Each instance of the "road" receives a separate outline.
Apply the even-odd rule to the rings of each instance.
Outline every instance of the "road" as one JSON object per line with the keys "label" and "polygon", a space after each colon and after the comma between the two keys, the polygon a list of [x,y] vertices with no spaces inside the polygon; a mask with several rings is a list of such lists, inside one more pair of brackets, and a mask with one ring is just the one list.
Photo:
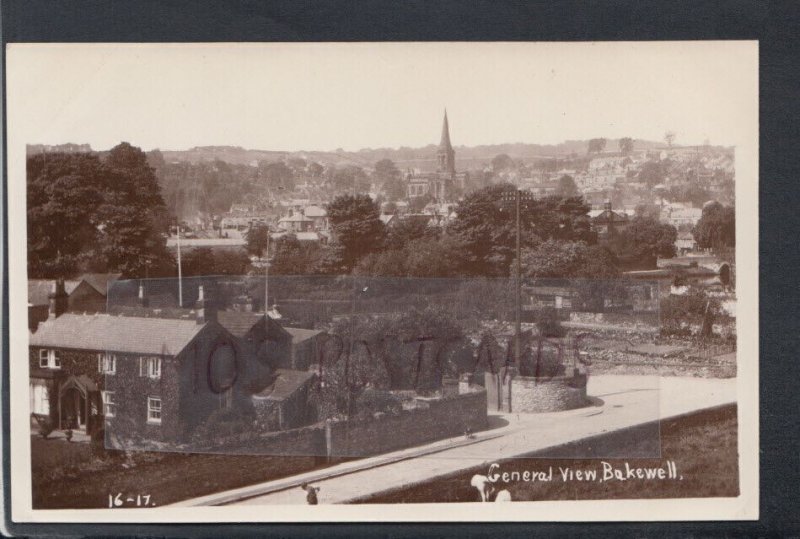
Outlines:
{"label": "road", "polygon": [[318,495],[320,504],[345,503],[370,495],[402,488],[456,472],[508,458],[520,457],[535,453],[540,457],[543,451],[594,436],[601,435],[704,409],[736,402],[736,379],[709,379],[697,378],[599,375],[590,377],[588,390],[593,402],[589,407],[563,412],[540,414],[494,414],[490,416],[491,429],[477,434],[471,441],[460,437],[333,466],[325,469],[184,501],[174,506],[305,504],[305,492],[298,486],[305,482],[321,488]]}

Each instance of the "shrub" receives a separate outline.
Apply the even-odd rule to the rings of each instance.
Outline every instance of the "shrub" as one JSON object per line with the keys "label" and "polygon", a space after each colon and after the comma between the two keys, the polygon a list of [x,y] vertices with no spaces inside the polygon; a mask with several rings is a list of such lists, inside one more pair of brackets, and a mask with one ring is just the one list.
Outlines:
{"label": "shrub", "polygon": [[371,416],[378,412],[396,414],[402,410],[402,402],[400,398],[390,392],[371,389],[366,389],[360,394],[356,400],[356,412],[358,416]]}
{"label": "shrub", "polygon": [[50,418],[38,416],[34,416],[39,426],[39,433],[43,439],[47,439],[54,429],[53,421]]}
{"label": "shrub", "polygon": [[[567,371],[564,362],[566,361],[568,352],[563,343],[560,342],[551,346],[552,341],[544,340],[540,349],[538,343],[532,342],[529,348],[525,350],[520,362],[520,374],[523,376],[533,376],[545,378],[549,378],[561,376]],[[559,353],[558,345],[562,347]]]}
{"label": "shrub", "polygon": [[547,338],[559,338],[566,335],[566,329],[562,326],[556,309],[552,307],[546,307],[539,312],[536,318],[536,322],[540,335]]}
{"label": "shrub", "polygon": [[246,410],[236,407],[230,408],[221,408],[212,412],[204,422],[197,427],[193,433],[193,440],[200,442],[207,442],[223,437],[235,435],[253,431],[255,423],[255,414],[253,410]]}
{"label": "shrub", "polygon": [[686,295],[671,295],[661,300],[660,304],[661,324],[661,334],[665,336],[691,336],[693,332],[692,327],[700,326],[701,337],[706,338],[711,337],[711,329],[714,320],[721,315],[721,309],[718,299],[709,297],[704,291],[697,289],[691,289]]}

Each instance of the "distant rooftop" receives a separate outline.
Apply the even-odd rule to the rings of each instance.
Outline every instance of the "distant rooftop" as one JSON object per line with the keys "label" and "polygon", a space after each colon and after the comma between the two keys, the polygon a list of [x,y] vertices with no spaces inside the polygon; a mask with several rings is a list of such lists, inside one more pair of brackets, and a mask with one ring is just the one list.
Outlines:
{"label": "distant rooftop", "polygon": [[[30,279],[28,282],[28,304],[34,306],[49,305],[49,295],[53,292],[53,288],[55,284],[55,280],[36,279]],[[80,280],[65,281],[65,290],[68,295],[80,284]]]}

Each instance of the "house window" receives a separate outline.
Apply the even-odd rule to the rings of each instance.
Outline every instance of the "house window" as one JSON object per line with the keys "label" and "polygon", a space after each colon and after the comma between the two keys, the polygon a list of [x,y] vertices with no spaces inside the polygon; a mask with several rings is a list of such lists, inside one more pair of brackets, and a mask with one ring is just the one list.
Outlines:
{"label": "house window", "polygon": [[30,385],[31,395],[31,410],[33,414],[48,415],[50,411],[49,404],[49,399],[48,388],[43,380],[33,380]]}
{"label": "house window", "polygon": [[160,397],[148,397],[148,409],[147,422],[150,423],[161,424],[161,401]]}
{"label": "house window", "polygon": [[39,367],[44,368],[61,369],[60,351],[56,350],[52,350],[42,349],[39,354]]}
{"label": "house window", "polygon": [[98,355],[98,372],[104,374],[115,374],[116,370],[116,356],[109,354],[102,353]]}
{"label": "house window", "polygon": [[110,418],[115,416],[116,408],[116,404],[114,401],[114,391],[102,391],[101,394],[103,406],[103,413],[105,417]]}
{"label": "house window", "polygon": [[155,379],[160,378],[161,374],[161,358],[157,357],[139,357],[139,377],[149,377]]}

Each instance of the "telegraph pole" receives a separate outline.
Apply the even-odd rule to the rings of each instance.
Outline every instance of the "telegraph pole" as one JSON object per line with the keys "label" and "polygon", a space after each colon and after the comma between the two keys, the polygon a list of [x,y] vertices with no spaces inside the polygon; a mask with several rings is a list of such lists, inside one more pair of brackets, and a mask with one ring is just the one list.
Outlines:
{"label": "telegraph pole", "polygon": [[182,281],[182,271],[181,256],[180,233],[180,221],[178,221],[177,228],[177,252],[178,282],[178,293],[179,307],[182,308],[183,306]]}
{"label": "telegraph pole", "polygon": [[268,322],[268,287],[269,265],[269,251],[270,231],[268,225],[267,228],[266,246],[264,259],[265,265],[265,291],[264,295],[265,305],[265,321]]}
{"label": "telegraph pole", "polygon": [[521,241],[520,237],[521,233],[520,218],[521,192],[518,187],[515,191],[516,219],[516,283],[515,342],[515,360],[517,368],[520,368],[521,350]]}
{"label": "telegraph pole", "polygon": [[521,356],[521,212],[523,205],[528,203],[533,198],[532,193],[515,188],[514,192],[504,192],[502,198],[503,202],[508,203],[513,202],[515,210],[516,252],[515,283],[515,360],[517,367],[519,367]]}

